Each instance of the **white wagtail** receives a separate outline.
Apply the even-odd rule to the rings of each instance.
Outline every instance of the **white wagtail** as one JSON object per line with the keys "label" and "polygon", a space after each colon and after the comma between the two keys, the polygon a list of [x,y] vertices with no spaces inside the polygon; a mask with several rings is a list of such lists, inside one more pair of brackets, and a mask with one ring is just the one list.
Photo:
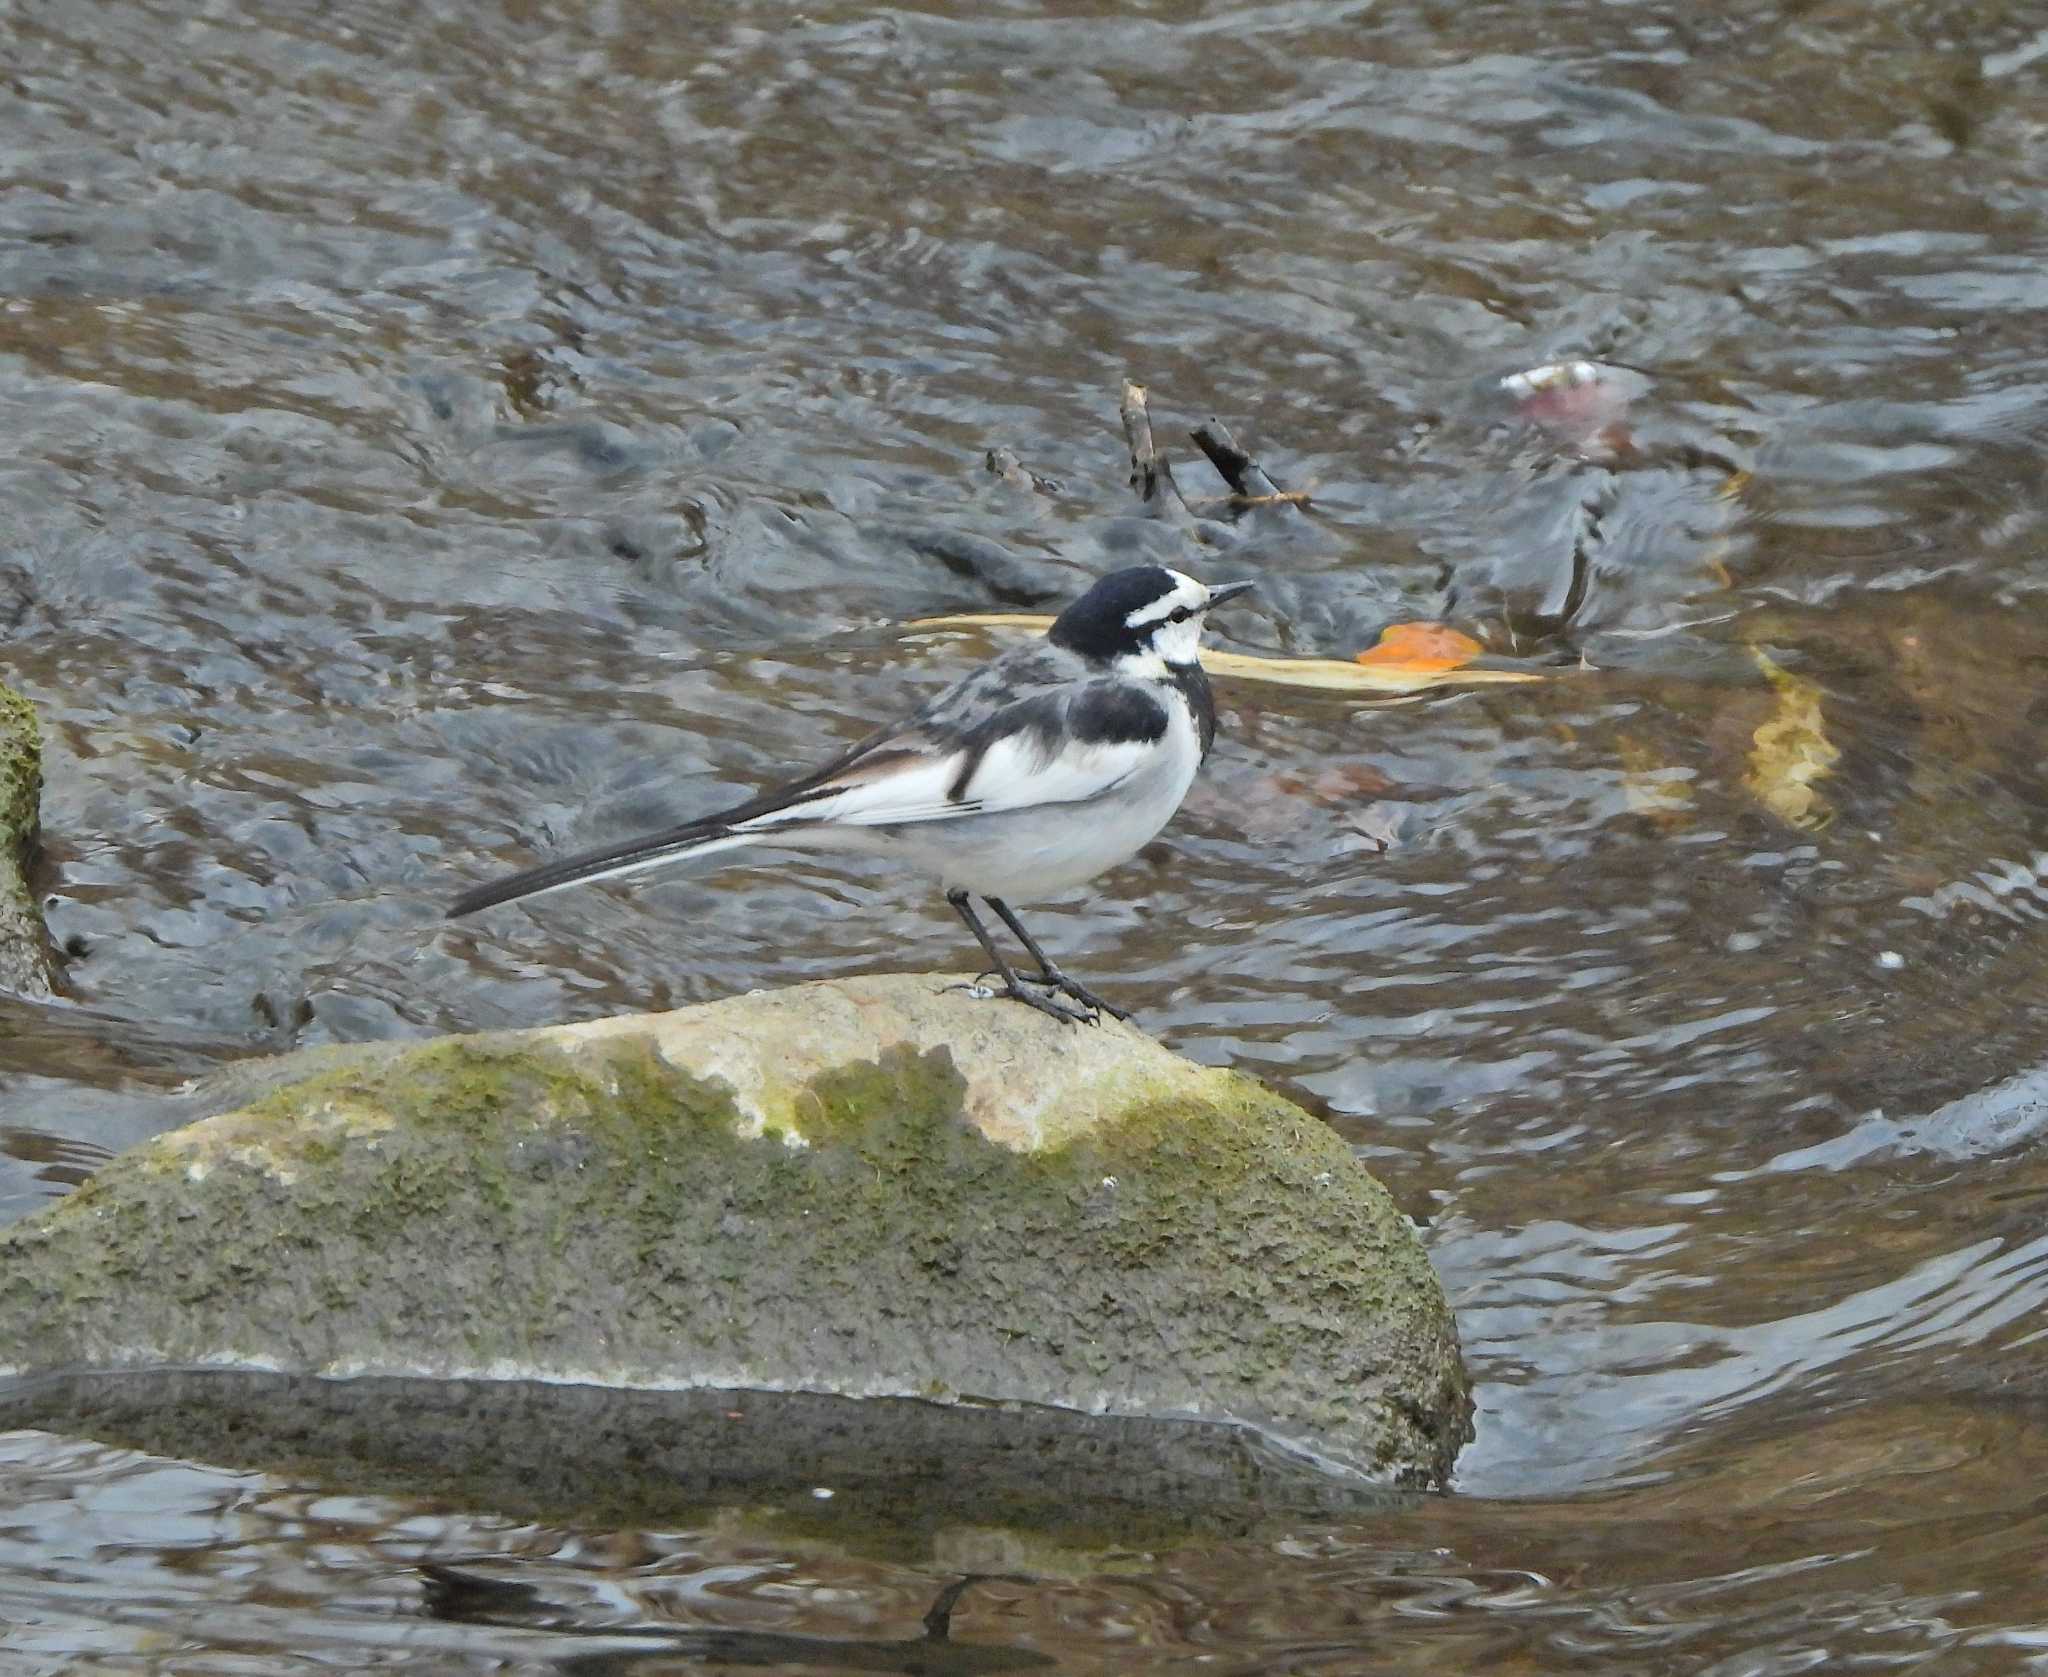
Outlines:
{"label": "white wagtail", "polygon": [[[466,892],[448,910],[452,917],[579,882],[620,877],[750,844],[890,856],[937,878],[1013,998],[1066,1021],[1092,1020],[1098,1010],[1129,1018],[1055,965],[1017,920],[1006,899],[1035,897],[1085,881],[1135,855],[1174,815],[1212,744],[1216,725],[1211,690],[1196,656],[1205,613],[1254,584],[1235,582],[1210,587],[1168,568],[1140,565],[1106,576],[1060,614],[1042,641],[1008,649],[892,727],[876,732],[827,764],[735,806],[661,832],[538,866]],[[980,895],[1038,963],[1040,993],[1018,979],[971,904]]]}

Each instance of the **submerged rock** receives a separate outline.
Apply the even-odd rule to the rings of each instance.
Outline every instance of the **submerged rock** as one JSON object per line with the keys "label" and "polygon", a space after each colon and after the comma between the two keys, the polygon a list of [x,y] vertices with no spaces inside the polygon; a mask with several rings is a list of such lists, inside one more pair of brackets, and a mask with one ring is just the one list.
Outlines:
{"label": "submerged rock", "polygon": [[40,736],[34,712],[24,698],[0,682],[0,990],[35,996],[49,995],[53,986],[48,937],[38,905],[28,883],[28,872],[38,839],[41,783]]}
{"label": "submerged rock", "polygon": [[1405,1482],[1438,1482],[1469,1432],[1469,1398],[1448,1307],[1412,1229],[1332,1130],[1244,1077],[1192,1065],[1123,1026],[1070,1027],[1015,1005],[967,997],[928,974],[805,985],[650,1017],[294,1056],[261,1069],[267,1093],[117,1157],[75,1193],[0,1236],[0,1362],[15,1371],[212,1364],[302,1372],[568,1381],[628,1388],[717,1387],[1042,1404],[1097,1414],[1230,1420]]}

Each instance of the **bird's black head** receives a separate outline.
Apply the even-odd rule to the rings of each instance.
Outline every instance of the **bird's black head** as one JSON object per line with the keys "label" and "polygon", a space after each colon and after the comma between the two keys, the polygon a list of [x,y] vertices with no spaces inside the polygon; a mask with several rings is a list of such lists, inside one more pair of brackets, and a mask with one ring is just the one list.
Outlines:
{"label": "bird's black head", "polygon": [[1106,662],[1133,659],[1183,665],[1195,662],[1204,614],[1213,606],[1252,587],[1250,581],[1207,586],[1176,571],[1158,566],[1140,566],[1120,570],[1103,578],[1058,616],[1047,635],[1051,643],[1095,661]]}

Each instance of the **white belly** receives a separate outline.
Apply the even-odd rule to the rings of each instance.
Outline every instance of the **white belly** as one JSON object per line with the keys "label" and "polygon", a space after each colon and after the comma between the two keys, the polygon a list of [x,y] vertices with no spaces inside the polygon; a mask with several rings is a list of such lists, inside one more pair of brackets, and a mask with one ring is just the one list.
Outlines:
{"label": "white belly", "polygon": [[1130,859],[1162,830],[1182,803],[1202,756],[1192,720],[1184,704],[1175,703],[1167,735],[1142,767],[1106,792],[1084,802],[1045,805],[857,832],[843,829],[815,834],[816,848],[849,849],[892,858],[938,879],[946,889],[962,889],[980,896],[1029,901],[1084,882]]}

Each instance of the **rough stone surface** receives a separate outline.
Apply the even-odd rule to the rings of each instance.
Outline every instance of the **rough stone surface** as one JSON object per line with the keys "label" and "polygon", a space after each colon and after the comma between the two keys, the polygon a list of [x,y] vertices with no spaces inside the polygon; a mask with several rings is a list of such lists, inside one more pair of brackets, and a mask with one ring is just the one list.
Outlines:
{"label": "rough stone surface", "polygon": [[40,734],[33,710],[21,696],[0,682],[0,990],[35,996],[49,995],[54,985],[48,938],[38,905],[28,883],[28,870],[38,840],[41,781]]}
{"label": "rough stone surface", "polygon": [[1469,1431],[1469,1398],[1448,1307],[1412,1229],[1330,1129],[1249,1080],[1190,1064],[1122,1026],[1072,1027],[918,974],[809,985],[656,1016],[291,1058],[266,1070],[267,1094],[122,1154],[76,1192],[0,1236],[0,1363],[15,1370],[225,1364],[305,1372],[555,1379],[621,1387],[706,1386],[1042,1403],[1102,1414],[1233,1418],[1348,1463],[1414,1483],[1440,1480]]}

